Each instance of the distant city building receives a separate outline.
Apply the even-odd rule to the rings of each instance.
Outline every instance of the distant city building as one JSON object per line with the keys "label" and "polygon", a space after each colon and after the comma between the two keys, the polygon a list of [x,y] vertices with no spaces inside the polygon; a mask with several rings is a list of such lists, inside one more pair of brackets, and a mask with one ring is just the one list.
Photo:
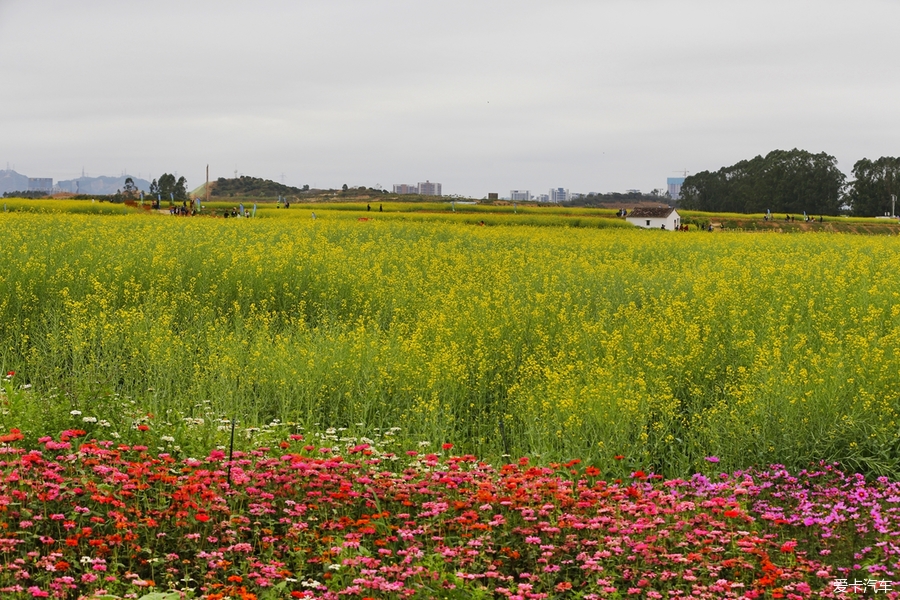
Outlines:
{"label": "distant city building", "polygon": [[393,193],[398,194],[418,194],[419,190],[417,185],[403,184],[393,184]]}
{"label": "distant city building", "polygon": [[421,181],[418,185],[419,194],[427,196],[441,196],[441,183],[433,183],[427,180],[423,184]]}
{"label": "distant city building", "polygon": [[671,198],[674,200],[680,199],[680,195],[682,186],[685,179],[684,177],[668,177],[667,182],[668,192]]}
{"label": "distant city building", "polygon": [[550,201],[550,196],[547,194],[540,194],[536,196],[536,200],[540,203],[549,203]]}
{"label": "distant city building", "polygon": [[393,193],[398,194],[417,194],[429,196],[442,196],[441,183],[433,183],[427,180],[423,183],[421,182],[416,185],[412,184],[393,184]]}
{"label": "distant city building", "polygon": [[641,194],[641,191],[638,189],[627,189],[626,192],[628,194]]}
{"label": "distant city building", "polygon": [[511,190],[510,195],[510,200],[515,201],[528,201],[532,199],[531,195],[529,190]]}
{"label": "distant city building", "polygon": [[495,192],[491,193],[488,193],[488,200],[498,200],[499,198],[499,194]]}
{"label": "distant city building", "polygon": [[50,193],[53,187],[53,178],[34,178],[28,177],[28,191],[36,191]]}
{"label": "distant city building", "polygon": [[569,191],[570,190],[559,187],[561,188],[551,188],[549,195],[549,201],[555,203],[567,202],[570,198]]}

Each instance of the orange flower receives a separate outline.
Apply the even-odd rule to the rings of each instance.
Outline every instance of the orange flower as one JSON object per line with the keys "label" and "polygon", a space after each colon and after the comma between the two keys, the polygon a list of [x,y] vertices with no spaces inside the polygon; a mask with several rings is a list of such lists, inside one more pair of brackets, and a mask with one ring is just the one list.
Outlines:
{"label": "orange flower", "polygon": [[20,431],[18,428],[11,428],[10,433],[0,436],[0,442],[5,443],[24,439],[24,435]]}

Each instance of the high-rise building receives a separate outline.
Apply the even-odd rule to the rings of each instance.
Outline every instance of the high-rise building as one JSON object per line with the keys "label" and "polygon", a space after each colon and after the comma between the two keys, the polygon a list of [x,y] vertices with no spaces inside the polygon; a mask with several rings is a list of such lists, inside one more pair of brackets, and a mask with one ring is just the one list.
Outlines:
{"label": "high-rise building", "polygon": [[569,200],[569,189],[559,188],[551,188],[549,195],[549,201],[555,203],[565,202]]}
{"label": "high-rise building", "polygon": [[412,184],[393,184],[393,193],[400,194],[417,194],[429,196],[442,196],[441,183],[433,183],[427,180],[425,182],[421,182],[416,185]]}
{"label": "high-rise building", "polygon": [[531,195],[529,190],[511,190],[510,195],[510,200],[515,201],[528,201],[532,199]]}
{"label": "high-rise building", "polygon": [[682,186],[685,179],[684,177],[668,177],[667,180],[668,192],[672,200],[680,199],[680,195]]}
{"label": "high-rise building", "polygon": [[441,183],[433,183],[427,180],[423,184],[421,181],[418,185],[419,194],[429,196],[441,196]]}
{"label": "high-rise building", "polygon": [[393,184],[393,193],[400,194],[419,194],[418,185],[403,184]]}

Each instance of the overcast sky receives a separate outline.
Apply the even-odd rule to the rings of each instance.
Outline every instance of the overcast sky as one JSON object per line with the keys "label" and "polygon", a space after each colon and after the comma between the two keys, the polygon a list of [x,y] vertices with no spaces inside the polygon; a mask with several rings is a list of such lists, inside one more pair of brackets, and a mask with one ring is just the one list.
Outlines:
{"label": "overcast sky", "polygon": [[209,163],[211,178],[244,174],[313,187],[370,186],[437,180],[445,193],[479,197],[516,188],[544,194],[552,186],[577,192],[662,188],[680,170],[711,170],[776,149],[798,148],[835,155],[846,174],[860,157],[900,156],[900,1],[559,0],[543,2],[524,0],[310,0],[290,2],[0,0],[0,165],[32,177],[74,178],[80,174],[158,176],[165,171],[187,176],[190,189],[202,184]]}

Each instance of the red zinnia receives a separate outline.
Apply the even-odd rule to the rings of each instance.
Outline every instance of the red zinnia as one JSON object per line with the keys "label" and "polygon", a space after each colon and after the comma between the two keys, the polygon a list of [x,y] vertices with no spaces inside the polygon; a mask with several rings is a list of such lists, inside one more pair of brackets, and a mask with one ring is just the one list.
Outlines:
{"label": "red zinnia", "polygon": [[0,442],[5,443],[24,439],[23,435],[18,428],[11,428],[10,433],[0,436]]}

